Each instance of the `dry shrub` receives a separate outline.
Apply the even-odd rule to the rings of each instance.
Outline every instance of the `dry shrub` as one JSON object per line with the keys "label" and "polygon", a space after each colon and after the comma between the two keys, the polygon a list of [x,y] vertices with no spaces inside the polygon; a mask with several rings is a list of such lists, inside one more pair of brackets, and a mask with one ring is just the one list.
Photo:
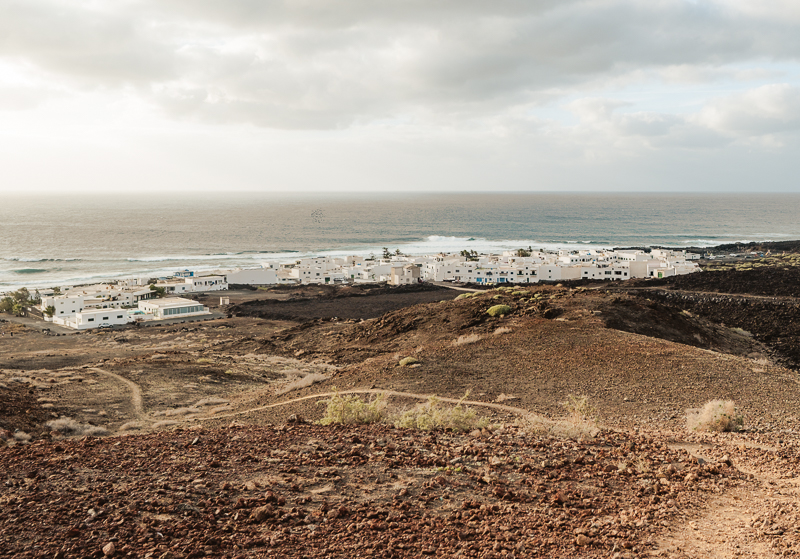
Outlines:
{"label": "dry shrub", "polygon": [[18,430],[14,432],[13,437],[16,441],[18,441],[22,443],[26,443],[30,441],[32,437],[31,436],[31,435],[23,431],[19,430]]}
{"label": "dry shrub", "polygon": [[742,416],[737,414],[734,401],[728,400],[713,400],[708,402],[701,409],[691,409],[687,410],[687,426],[689,430],[696,431],[704,431],[721,432],[738,431],[744,422]]}
{"label": "dry shrub", "polygon": [[466,395],[454,406],[444,406],[436,396],[432,396],[424,403],[404,412],[394,420],[395,427],[429,430],[440,428],[463,432],[488,427],[488,418],[478,417],[475,411],[462,405]]}
{"label": "dry shrub", "polygon": [[522,419],[521,424],[523,428],[533,433],[563,438],[579,440],[593,439],[600,431],[596,421],[596,412],[589,402],[586,396],[567,395],[567,400],[561,403],[568,414],[563,418],[554,420],[532,414]]}
{"label": "dry shrub", "polygon": [[408,357],[401,359],[399,362],[399,366],[405,367],[408,366],[419,363],[419,362],[416,358],[412,357]]}
{"label": "dry shrub", "polygon": [[82,424],[70,418],[64,417],[56,420],[49,421],[46,425],[53,431],[60,433],[65,436],[103,436],[109,434],[105,428],[87,424]]}
{"label": "dry shrub", "polygon": [[512,329],[508,327],[498,327],[493,333],[494,336],[498,336],[504,334],[512,332]]}
{"label": "dry shrub", "polygon": [[311,373],[303,377],[296,379],[277,389],[276,391],[276,395],[281,395],[289,392],[295,390],[308,387],[316,383],[322,382],[329,379],[329,376],[319,373]]}
{"label": "dry shrub", "polygon": [[480,341],[482,338],[482,336],[475,334],[468,334],[462,335],[457,339],[452,342],[452,346],[457,346],[471,344]]}
{"label": "dry shrub", "polygon": [[123,432],[131,430],[138,430],[144,428],[144,423],[137,421],[132,421],[124,424],[119,427],[118,431]]}
{"label": "dry shrub", "polygon": [[540,416],[532,415],[526,417],[519,422],[523,429],[532,433],[536,434],[576,440],[589,440],[594,438],[600,431],[596,424],[592,421],[577,421],[573,418],[568,418],[557,420],[553,420]]}
{"label": "dry shrub", "polygon": [[337,392],[332,398],[318,402],[327,404],[326,413],[319,423],[323,425],[340,424],[390,423],[400,428],[410,428],[428,430],[442,428],[457,431],[468,431],[488,426],[488,419],[476,415],[475,411],[462,405],[466,395],[454,406],[444,406],[438,398],[431,396],[426,402],[392,417],[387,413],[388,397],[384,394],[380,394],[368,402],[357,395],[342,395]]}
{"label": "dry shrub", "polygon": [[196,403],[195,403],[193,407],[201,407],[207,405],[211,405],[228,404],[229,400],[217,397],[211,397],[209,398],[202,399]]}
{"label": "dry shrub", "polygon": [[319,404],[327,404],[325,416],[318,422],[322,425],[339,424],[363,424],[378,423],[384,420],[387,406],[387,395],[379,394],[370,401],[366,402],[356,395],[342,395],[337,392],[329,399],[320,401]]}
{"label": "dry shrub", "polygon": [[172,426],[181,424],[179,423],[181,422],[170,420],[164,420],[153,423],[151,426],[154,430],[159,428]]}
{"label": "dry shrub", "polygon": [[165,410],[158,412],[153,413],[153,416],[166,416],[168,417],[185,415],[197,413],[201,413],[201,410],[195,407],[181,407],[179,408],[174,408]]}

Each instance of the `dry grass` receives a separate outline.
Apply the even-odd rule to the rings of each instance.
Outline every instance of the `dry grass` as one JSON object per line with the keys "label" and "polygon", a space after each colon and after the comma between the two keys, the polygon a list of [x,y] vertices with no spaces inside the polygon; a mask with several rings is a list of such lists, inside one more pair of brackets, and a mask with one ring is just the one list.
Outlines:
{"label": "dry grass", "polygon": [[223,398],[215,397],[211,397],[202,399],[195,403],[193,407],[200,407],[208,405],[228,404],[229,400]]}
{"label": "dry grass", "polygon": [[519,421],[520,426],[525,430],[534,434],[551,436],[559,438],[578,440],[591,440],[599,433],[599,429],[594,421],[580,421],[570,417],[557,420],[553,420],[540,416],[532,415],[524,418]]}
{"label": "dry grass", "polygon": [[478,417],[475,411],[462,405],[464,398],[454,406],[444,405],[434,395],[424,403],[396,415],[389,415],[387,411],[388,397],[384,394],[380,394],[368,402],[357,395],[343,395],[336,393],[332,398],[319,402],[327,404],[326,413],[319,423],[323,425],[338,424],[356,424],[389,423],[401,428],[409,428],[426,430],[439,429],[451,429],[455,431],[470,431],[488,426],[488,420],[483,417]]}
{"label": "dry grass", "polygon": [[541,416],[531,415],[524,418],[520,421],[523,428],[533,433],[577,440],[584,440],[593,439],[600,431],[596,421],[596,412],[589,402],[587,396],[579,396],[569,395],[562,405],[568,413],[564,418],[553,420]]}
{"label": "dry grass", "polygon": [[404,367],[412,365],[419,363],[419,362],[416,358],[412,357],[408,357],[401,359],[399,362],[399,366]]}
{"label": "dry grass", "polygon": [[165,410],[158,412],[153,413],[153,416],[163,416],[170,417],[186,415],[190,414],[201,413],[201,409],[194,407],[181,407],[179,408],[174,408]]}
{"label": "dry grass", "polygon": [[426,430],[439,429],[450,429],[461,432],[488,427],[488,418],[478,417],[475,411],[462,405],[466,395],[454,406],[444,406],[436,396],[431,396],[426,402],[402,413],[394,421],[394,426],[402,428],[410,428]]}
{"label": "dry grass", "polygon": [[687,428],[692,431],[700,431],[723,432],[738,431],[741,427],[743,423],[743,417],[737,413],[734,402],[729,400],[713,400],[708,402],[701,409],[693,409],[687,410]]}
{"label": "dry grass", "polygon": [[82,424],[70,418],[64,417],[56,420],[49,421],[46,425],[53,431],[57,432],[65,436],[103,436],[109,434],[105,428],[87,424]]}
{"label": "dry grass", "polygon": [[337,392],[329,399],[318,402],[327,404],[325,416],[318,422],[323,425],[338,424],[362,424],[379,423],[386,419],[387,396],[383,394],[378,395],[370,401],[366,402],[356,395],[342,395]]}
{"label": "dry grass", "polygon": [[153,423],[150,428],[156,429],[164,427],[168,427],[181,424],[180,423],[180,422],[172,420],[164,420]]}
{"label": "dry grass", "polygon": [[461,336],[452,342],[452,346],[457,346],[466,345],[478,342],[482,339],[482,336],[475,334],[466,334]]}
{"label": "dry grass", "polygon": [[508,327],[498,327],[493,333],[494,336],[497,336],[512,332],[512,329]]}
{"label": "dry grass", "polygon": [[314,384],[328,380],[329,376],[319,373],[311,373],[303,377],[294,380],[284,385],[276,390],[275,394],[280,395],[285,394],[291,391],[308,387]]}
{"label": "dry grass", "polygon": [[33,437],[24,431],[18,430],[13,434],[13,439],[22,443],[28,443],[31,439]]}

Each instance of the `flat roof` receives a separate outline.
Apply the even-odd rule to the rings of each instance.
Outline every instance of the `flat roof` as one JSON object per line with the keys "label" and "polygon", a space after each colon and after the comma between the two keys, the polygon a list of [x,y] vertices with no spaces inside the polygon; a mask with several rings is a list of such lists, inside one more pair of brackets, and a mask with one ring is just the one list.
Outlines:
{"label": "flat roof", "polygon": [[167,298],[165,299],[150,299],[139,302],[141,303],[151,305],[161,308],[172,307],[176,306],[197,305],[204,306],[199,302],[194,300],[183,298]]}
{"label": "flat roof", "polygon": [[127,312],[127,309],[113,308],[106,308],[104,309],[91,309],[82,311],[76,314],[84,315],[88,315],[109,314],[114,313]]}

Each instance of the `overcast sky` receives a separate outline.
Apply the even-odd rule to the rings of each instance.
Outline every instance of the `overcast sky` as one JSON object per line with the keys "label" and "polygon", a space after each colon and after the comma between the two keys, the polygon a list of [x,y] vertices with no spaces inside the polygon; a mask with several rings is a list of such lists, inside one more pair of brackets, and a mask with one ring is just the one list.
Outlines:
{"label": "overcast sky", "polygon": [[81,191],[114,192],[220,190],[297,191],[409,190],[688,191],[800,191],[800,0],[284,0],[3,0],[0,4],[0,192]]}

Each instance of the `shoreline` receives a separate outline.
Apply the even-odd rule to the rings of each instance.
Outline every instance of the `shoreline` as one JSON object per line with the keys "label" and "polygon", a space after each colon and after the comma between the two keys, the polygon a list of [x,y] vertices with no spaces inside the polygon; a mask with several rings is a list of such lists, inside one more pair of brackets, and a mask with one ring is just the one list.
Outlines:
{"label": "shoreline", "polygon": [[[296,259],[319,257],[336,257],[348,255],[362,256],[380,253],[371,246],[366,248],[351,251],[334,249],[328,250],[299,252],[261,253],[245,252],[221,255],[206,255],[210,257],[242,256],[243,259],[229,262],[219,261],[207,264],[191,265],[195,262],[202,262],[197,257],[187,256],[188,260],[154,257],[137,259],[127,258],[127,262],[151,262],[155,263],[175,262],[174,266],[154,266],[143,269],[106,274],[76,275],[63,278],[51,277],[47,279],[35,280],[39,273],[47,273],[47,269],[35,267],[35,262],[80,262],[82,259],[56,259],[22,260],[10,259],[6,262],[25,262],[33,265],[17,270],[9,270],[5,273],[16,273],[26,278],[30,277],[32,281],[0,282],[0,295],[25,287],[31,290],[52,288],[57,285],[77,287],[97,283],[121,281],[145,277],[152,278],[166,277],[180,270],[189,269],[197,273],[220,272],[258,267],[261,263],[281,263]],[[725,243],[709,246],[689,246],[681,247],[663,244],[615,246],[600,244],[558,243],[534,243],[530,241],[488,241],[477,239],[487,244],[495,244],[497,251],[480,254],[495,254],[524,246],[543,247],[549,252],[560,250],[642,250],[663,249],[683,251],[694,253],[742,251],[758,248],[765,250],[800,250],[800,240],[774,241],[752,241],[745,243]],[[402,253],[409,256],[421,256],[435,253],[407,252]],[[461,246],[468,246],[469,241],[464,241]],[[459,251],[445,251],[455,255]],[[455,236],[447,239],[461,239]]]}

